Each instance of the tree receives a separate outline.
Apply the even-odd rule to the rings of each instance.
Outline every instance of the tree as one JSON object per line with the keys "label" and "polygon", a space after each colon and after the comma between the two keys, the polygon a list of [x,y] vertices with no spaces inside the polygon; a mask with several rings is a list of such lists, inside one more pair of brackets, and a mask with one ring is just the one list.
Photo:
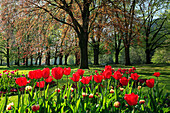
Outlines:
{"label": "tree", "polygon": [[[168,34],[168,30],[169,29],[165,28],[165,24],[168,18],[168,16],[166,10],[167,7],[169,3],[165,0],[163,1],[157,0],[153,0],[155,1],[149,0],[151,1],[142,2],[140,6],[141,13],[143,17],[142,17],[144,25],[143,27],[144,29],[143,33],[144,35],[144,41],[145,47],[144,45],[146,57],[146,64],[150,64],[151,62],[151,58],[153,55],[156,48],[161,47],[164,43]],[[157,18],[158,13],[162,10],[165,10],[163,14],[160,14],[159,18],[158,16]]]}

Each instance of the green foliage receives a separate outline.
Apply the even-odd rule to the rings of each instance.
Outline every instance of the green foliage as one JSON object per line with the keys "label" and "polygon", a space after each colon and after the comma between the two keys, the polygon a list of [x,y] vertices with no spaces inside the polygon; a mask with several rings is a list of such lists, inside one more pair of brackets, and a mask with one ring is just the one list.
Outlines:
{"label": "green foliage", "polygon": [[152,58],[152,62],[155,63],[170,63],[170,59],[169,54],[170,56],[170,51],[165,48],[159,48],[158,50],[157,48]]}

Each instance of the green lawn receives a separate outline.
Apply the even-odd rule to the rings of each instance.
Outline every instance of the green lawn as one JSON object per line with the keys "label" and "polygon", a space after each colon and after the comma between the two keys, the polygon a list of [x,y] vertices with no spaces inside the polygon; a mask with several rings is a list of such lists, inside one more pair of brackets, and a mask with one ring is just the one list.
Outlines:
{"label": "green lawn", "polygon": [[[141,74],[141,78],[147,78],[145,79],[152,78],[157,78],[152,75],[155,72],[160,72],[161,74],[159,78],[159,86],[162,87],[165,85],[166,85],[164,94],[165,93],[170,93],[170,65],[166,64],[153,65],[154,64],[150,65],[135,65],[136,69],[137,69],[136,71],[140,76]],[[5,66],[0,66],[0,73],[2,73],[2,71],[6,69],[9,70],[14,70],[19,69],[19,73],[29,74],[27,73],[31,70],[42,69],[46,67],[49,67],[51,69],[56,66],[34,66],[30,67],[20,66],[22,67],[13,66],[9,68],[8,68]],[[85,69],[85,73],[84,75],[86,76],[94,74],[94,70],[96,70],[100,71],[104,69],[104,66],[92,66],[91,64],[90,69]],[[119,68],[130,68],[134,66],[115,65],[113,65],[111,66],[117,70]],[[75,72],[78,68],[78,66],[69,66],[59,65],[59,66],[64,68],[65,67],[71,67],[72,71],[71,74]],[[60,86],[60,87],[66,84],[66,80],[67,76],[66,78],[65,74],[61,80],[59,80]],[[17,101],[17,96],[10,97],[10,101],[15,103],[16,99]],[[55,88],[54,87],[50,89],[50,92],[54,91]],[[69,75],[70,78],[73,75]],[[2,99],[4,99],[3,97]]]}

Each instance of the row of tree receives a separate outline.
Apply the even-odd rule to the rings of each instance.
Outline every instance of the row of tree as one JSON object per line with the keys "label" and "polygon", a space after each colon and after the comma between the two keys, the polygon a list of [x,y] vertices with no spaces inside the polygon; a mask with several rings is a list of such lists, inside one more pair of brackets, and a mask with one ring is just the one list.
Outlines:
{"label": "row of tree", "polygon": [[70,54],[75,54],[76,64],[80,64],[80,68],[88,68],[88,47],[93,48],[94,54],[94,64],[99,65],[99,54],[101,53],[100,49],[105,49],[107,53],[115,52],[115,63],[119,63],[119,54],[121,50],[125,49],[125,64],[130,66],[130,47],[137,44],[141,47],[145,48],[146,58],[146,63],[151,63],[151,57],[156,48],[163,46],[167,46],[168,41],[168,25],[169,19],[168,8],[169,4],[168,0],[119,0],[48,0],[19,0],[15,1],[11,0],[1,0],[1,23],[0,25],[1,35],[0,49],[1,63],[4,56],[7,60],[7,66],[9,66],[10,58],[15,59],[16,65],[20,65],[20,60],[23,59],[24,64],[28,66],[28,59],[31,59],[31,65],[33,65],[33,58],[36,65],[39,59],[39,65],[41,65],[42,56],[45,56],[46,62],[45,60],[46,65],[50,65],[50,59],[54,57],[54,65],[56,65],[57,58],[60,57],[60,64],[62,64],[62,59],[65,55],[65,62],[67,65],[67,59]]}

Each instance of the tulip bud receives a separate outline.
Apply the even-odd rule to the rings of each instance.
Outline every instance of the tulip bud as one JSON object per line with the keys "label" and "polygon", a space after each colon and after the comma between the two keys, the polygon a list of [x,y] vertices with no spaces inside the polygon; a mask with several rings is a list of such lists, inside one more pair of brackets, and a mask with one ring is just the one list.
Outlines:
{"label": "tulip bud", "polygon": [[8,106],[7,104],[6,110],[9,111],[7,110],[12,110],[12,106],[14,106],[14,105],[13,101],[11,104],[10,102]]}
{"label": "tulip bud", "polygon": [[58,94],[61,90],[58,88],[54,90],[56,91],[54,92],[58,92]]}
{"label": "tulip bud", "polygon": [[90,93],[89,98],[93,98],[93,94],[91,94]]}
{"label": "tulip bud", "polygon": [[96,92],[96,96],[98,96],[98,92]]}
{"label": "tulip bud", "polygon": [[40,109],[40,106],[38,105],[34,105],[30,108],[32,108],[32,111],[36,111]]}
{"label": "tulip bud", "polygon": [[141,86],[138,86],[138,90],[142,89],[141,88]]}
{"label": "tulip bud", "polygon": [[144,104],[145,102],[145,100],[140,100],[139,102],[140,104]]}
{"label": "tulip bud", "polygon": [[28,90],[31,91],[32,87],[30,86],[26,86],[25,90],[28,91]]}
{"label": "tulip bud", "polygon": [[87,96],[87,93],[84,93],[83,91],[82,95],[83,97]]}
{"label": "tulip bud", "polygon": [[114,90],[112,89],[111,88],[110,93],[114,93]]}
{"label": "tulip bud", "polygon": [[111,89],[113,89],[113,86],[110,86]]}
{"label": "tulip bud", "polygon": [[64,99],[67,99],[67,96],[65,94]]}
{"label": "tulip bud", "polygon": [[120,88],[120,91],[123,91],[124,89],[125,88]]}
{"label": "tulip bud", "polygon": [[74,88],[70,88],[71,92],[75,91],[74,90]]}
{"label": "tulip bud", "polygon": [[126,104],[125,107],[128,107],[128,104]]}
{"label": "tulip bud", "polygon": [[117,108],[120,106],[120,102],[116,101],[113,106]]}

